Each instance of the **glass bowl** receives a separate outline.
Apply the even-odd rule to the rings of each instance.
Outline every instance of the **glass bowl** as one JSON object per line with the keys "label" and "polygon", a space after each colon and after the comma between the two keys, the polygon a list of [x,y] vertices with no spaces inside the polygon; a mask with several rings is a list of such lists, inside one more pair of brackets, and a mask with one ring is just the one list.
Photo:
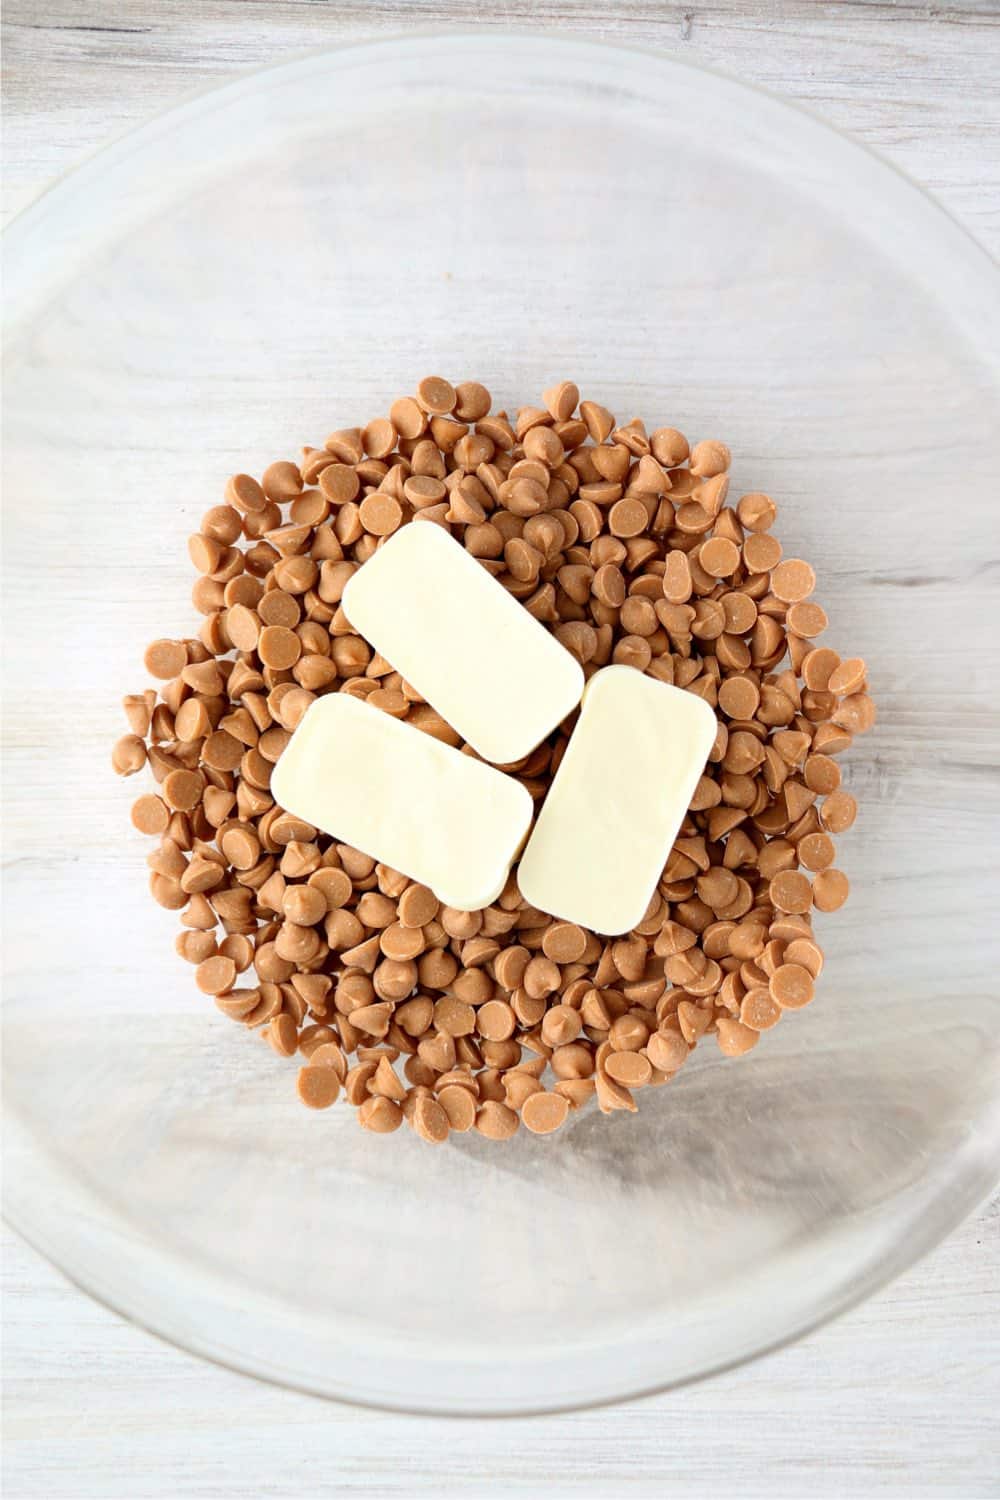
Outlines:
{"label": "glass bowl", "polygon": [[[6,1012],[7,1198],[12,1223],[83,1288],[176,1343],[247,1372],[332,1397],[427,1412],[530,1413],[631,1396],[707,1374],[787,1340],[869,1293],[942,1237],[989,1190],[1000,1160],[1000,1005],[997,994],[996,616],[997,278],[989,259],[932,203],[891,169],[802,112],[732,81],[669,59],[564,38],[492,34],[417,35],[310,56],[200,95],[116,143],[63,180],[15,222],[7,237],[6,522]],[[143,841],[127,820],[138,786],[110,774],[121,694],[142,689],[145,641],[193,628],[186,540],[232,470],[250,470],[379,411],[429,371],[486,381],[501,405],[528,401],[563,377],[615,411],[731,443],[736,486],[775,494],[786,551],[815,561],[834,647],[867,658],[881,722],[844,762],[862,814],[841,850],[854,890],[846,911],[819,924],[828,959],[817,1000],[737,1062],[704,1044],[673,1085],[644,1097],[635,1118],[582,1112],[555,1138],[455,1138],[443,1149],[363,1133],[346,1107],[314,1115],[296,1101],[293,1068],[218,1013],[172,950],[176,920],[148,898]]]}

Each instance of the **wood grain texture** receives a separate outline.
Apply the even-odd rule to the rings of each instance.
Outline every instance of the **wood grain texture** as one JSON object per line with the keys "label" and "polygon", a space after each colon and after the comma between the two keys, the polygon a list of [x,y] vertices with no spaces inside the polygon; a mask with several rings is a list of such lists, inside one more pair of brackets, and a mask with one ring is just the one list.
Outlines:
{"label": "wood grain texture", "polygon": [[[1000,1443],[995,1415],[1000,1388],[1000,1205],[1000,1199],[871,1303],[801,1344],[691,1390],[603,1412],[512,1423],[420,1421],[339,1407],[273,1389],[204,1364],[159,1342],[84,1297],[12,1234],[3,1238],[6,1500],[137,1500],[141,1497],[512,1496],[534,1494],[595,1496],[981,1496],[1000,1495]],[[486,18],[471,0],[246,3],[242,0],[8,0],[4,11],[6,216],[83,156],[193,89],[308,49],[420,25],[549,25],[636,46],[657,46],[744,77],[801,101],[896,163],[935,195],[989,250],[1000,251],[1000,10],[992,0],[945,5],[779,0],[773,4],[568,0],[503,0]]]}

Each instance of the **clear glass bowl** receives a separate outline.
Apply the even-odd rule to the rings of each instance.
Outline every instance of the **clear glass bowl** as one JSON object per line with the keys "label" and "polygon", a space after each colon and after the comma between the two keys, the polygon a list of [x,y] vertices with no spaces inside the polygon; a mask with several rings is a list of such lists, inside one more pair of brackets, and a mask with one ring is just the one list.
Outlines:
{"label": "clear glass bowl", "polygon": [[[537,35],[444,35],[385,41],[306,58],[199,96],[127,137],[62,181],[13,225],[7,241],[7,813],[6,1068],[8,1209],[16,1227],[92,1294],[185,1347],[271,1380],[375,1405],[438,1412],[536,1412],[623,1397],[701,1376],[791,1338],[871,1291],[937,1241],[989,1190],[1000,1161],[1000,1004],[997,997],[996,670],[997,278],[986,256],[913,185],[818,122],[769,96],[664,57]],[[108,746],[124,728],[118,698],[143,687],[144,642],[192,627],[185,539],[233,469],[250,470],[376,412],[428,371],[487,381],[502,404],[530,400],[554,379],[573,377],[593,400],[733,445],[735,484],[778,496],[785,548],[816,562],[833,645],[868,658],[881,722],[845,761],[862,813],[841,854],[854,886],[848,909],[820,924],[828,959],[818,998],[736,1063],[705,1044],[674,1085],[643,1098],[636,1118],[583,1113],[550,1140],[521,1135],[503,1148],[467,1135],[433,1151],[409,1135],[366,1136],[346,1108],[315,1116],[296,1102],[292,1066],[220,1016],[172,950],[176,918],[153,905],[128,809],[140,783],[111,776]]]}

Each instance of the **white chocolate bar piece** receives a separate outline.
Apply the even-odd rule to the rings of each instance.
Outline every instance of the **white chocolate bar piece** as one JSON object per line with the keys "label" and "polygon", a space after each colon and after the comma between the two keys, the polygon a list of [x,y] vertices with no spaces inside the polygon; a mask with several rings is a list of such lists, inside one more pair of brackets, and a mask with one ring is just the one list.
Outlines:
{"label": "white chocolate bar piece", "polygon": [[715,740],[717,718],[709,705],[697,695],[659,682],[628,666],[612,665],[596,673],[588,683],[578,721],[516,872],[521,893],[537,909],[605,935],[622,935],[642,921]]}
{"label": "white chocolate bar piece", "polygon": [[436,524],[415,522],[397,531],[349,580],[341,603],[349,621],[484,759],[502,766],[525,757],[577,706],[585,683],[576,659],[456,541]]}
{"label": "white chocolate bar piece", "polygon": [[466,910],[479,909],[500,892],[534,815],[531,795],[518,781],[348,694],[331,693],[312,703],[279,759],[272,776],[271,791],[280,806],[328,834],[429,887],[448,904]]}

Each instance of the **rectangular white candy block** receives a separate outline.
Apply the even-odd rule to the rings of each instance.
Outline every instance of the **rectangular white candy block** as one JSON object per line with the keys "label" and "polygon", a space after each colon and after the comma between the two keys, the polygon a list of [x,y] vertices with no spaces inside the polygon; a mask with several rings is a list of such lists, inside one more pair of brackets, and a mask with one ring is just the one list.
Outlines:
{"label": "rectangular white candy block", "polygon": [[585,681],[577,660],[455,540],[436,524],[419,522],[403,526],[350,579],[341,602],[349,621],[484,759],[500,765],[512,763],[529,754],[578,704]]}
{"label": "rectangular white candy block", "polygon": [[649,678],[632,667],[614,665],[597,672],[588,683],[579,719],[518,868],[518,883],[523,896],[538,909],[606,935],[618,935],[634,928],[643,918],[703,770],[716,735],[716,715],[700,697]]}
{"label": "rectangular white candy block", "polygon": [[332,693],[312,703],[275,766],[270,789],[279,805],[326,833],[431,888],[446,904],[471,911],[486,905],[499,894],[531,822],[534,807],[529,793],[518,781],[346,693]]}

